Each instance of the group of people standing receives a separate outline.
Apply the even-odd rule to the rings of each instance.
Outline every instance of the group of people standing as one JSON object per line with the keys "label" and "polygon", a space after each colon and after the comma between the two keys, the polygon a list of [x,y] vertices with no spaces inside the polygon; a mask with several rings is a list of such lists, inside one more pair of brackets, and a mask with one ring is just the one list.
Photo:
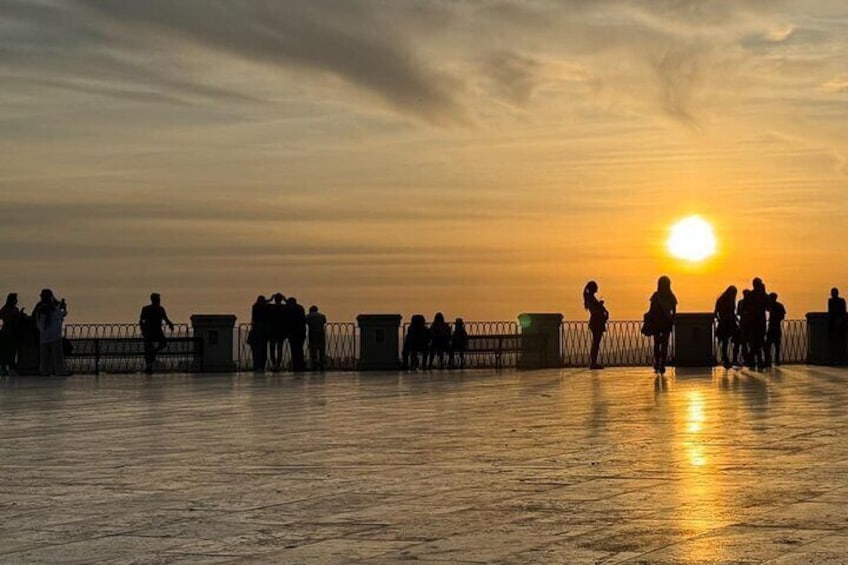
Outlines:
{"label": "group of people standing", "polygon": [[269,300],[263,295],[258,296],[251,310],[251,329],[246,341],[251,348],[253,359],[253,371],[264,372],[270,361],[270,369],[276,372],[282,370],[284,344],[288,342],[291,355],[292,371],[301,372],[306,370],[304,347],[308,340],[308,346],[311,368],[315,371],[324,370],[326,366],[326,316],[320,312],[317,306],[310,306],[308,315],[294,297],[286,297],[280,293],[275,293]]}
{"label": "group of people standing", "polygon": [[412,316],[404,338],[402,353],[402,366],[404,370],[433,369],[436,359],[440,369],[449,368],[465,368],[465,354],[467,350],[469,338],[463,318],[457,318],[452,327],[446,322],[443,314],[439,312],[434,315],[433,321],[428,327],[425,316],[418,314]]}
{"label": "group of people standing", "polygon": [[68,313],[66,301],[57,299],[51,289],[43,289],[31,316],[25,313],[25,308],[19,308],[18,293],[9,293],[0,311],[0,375],[17,375],[18,363],[26,344],[38,342],[39,358],[39,374],[46,376],[63,376],[67,374],[64,358],[63,323]]}
{"label": "group of people standing", "polygon": [[[742,299],[737,302],[737,288],[731,285],[721,294],[716,302],[714,312],[716,323],[715,336],[719,343],[722,363],[725,368],[746,365],[751,368],[763,368],[774,364],[779,365],[781,357],[782,324],[786,316],[786,308],[779,302],[777,293],[767,293],[765,285],[759,277],[752,280],[752,288],[744,290]],[[670,277],[663,276],[658,279],[657,288],[651,297],[649,309],[643,317],[642,334],[653,338],[653,354],[654,370],[661,375],[665,373],[668,357],[669,342],[673,330],[678,301],[672,290]],[[584,288],[583,295],[584,308],[589,312],[589,328],[592,334],[592,343],[590,351],[590,369],[603,369],[598,360],[601,342],[609,319],[609,313],[602,300],[597,299],[598,285],[595,281],[589,281]],[[845,308],[843,300],[842,305],[843,313]],[[732,360],[730,354],[732,344]]]}
{"label": "group of people standing", "polygon": [[[759,277],[752,280],[752,288],[743,290],[741,299],[737,302],[738,289],[731,285],[717,299],[714,311],[717,323],[715,332],[716,338],[719,343],[722,363],[725,368],[746,365],[750,368],[762,368],[781,364],[782,324],[786,316],[786,309],[778,300],[778,293],[767,293],[765,285]],[[732,344],[732,360],[728,354]]]}

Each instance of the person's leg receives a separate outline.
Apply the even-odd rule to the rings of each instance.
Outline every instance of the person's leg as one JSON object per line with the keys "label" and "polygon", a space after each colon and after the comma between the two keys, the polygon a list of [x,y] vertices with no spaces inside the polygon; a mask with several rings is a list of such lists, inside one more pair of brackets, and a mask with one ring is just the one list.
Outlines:
{"label": "person's leg", "polygon": [[39,374],[42,376],[50,376],[51,372],[51,352],[48,344],[42,343],[39,347]]}
{"label": "person's leg", "polygon": [[781,366],[782,340],[782,332],[779,331],[775,334],[774,339],[774,355],[773,362],[775,366]]}
{"label": "person's leg", "polygon": [[664,375],[667,362],[668,348],[669,341],[670,337],[670,333],[666,332],[661,334],[659,354],[659,372]]}
{"label": "person's leg", "polygon": [[590,368],[600,368],[600,364],[598,362],[601,340],[602,342],[603,332],[601,331],[593,331],[592,344],[590,354]]}
{"label": "person's leg", "polygon": [[67,376],[68,372],[65,365],[64,353],[64,349],[62,340],[59,340],[53,343],[52,360],[53,370],[55,375],[60,376]]}
{"label": "person's leg", "polygon": [[292,355],[292,367],[294,372],[303,372],[305,369],[304,346],[304,338],[297,336],[290,338],[290,344]]}
{"label": "person's leg", "polygon": [[155,362],[156,356],[156,350],[154,346],[154,342],[150,339],[144,339],[144,348],[145,368],[145,372],[149,373],[153,373],[153,366]]}
{"label": "person's leg", "polygon": [[322,371],[324,371],[326,367],[326,336],[322,334],[319,337],[318,346],[319,368]]}
{"label": "person's leg", "polygon": [[660,370],[660,343],[662,340],[662,334],[656,333],[654,336],[654,371],[659,372]]}

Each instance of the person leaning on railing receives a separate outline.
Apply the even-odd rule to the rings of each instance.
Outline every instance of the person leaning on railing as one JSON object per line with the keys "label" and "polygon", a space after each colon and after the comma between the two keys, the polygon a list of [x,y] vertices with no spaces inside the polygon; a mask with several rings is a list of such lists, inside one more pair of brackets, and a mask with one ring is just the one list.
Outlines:
{"label": "person leaning on railing", "polygon": [[174,323],[169,319],[165,310],[161,305],[161,296],[157,293],[152,293],[150,297],[151,303],[143,307],[140,314],[139,323],[144,343],[145,363],[145,372],[151,375],[156,359],[156,354],[167,346],[167,341],[163,329],[163,324],[167,324],[172,333],[175,327]]}
{"label": "person leaning on railing", "polygon": [[251,327],[247,337],[247,342],[251,349],[253,364],[253,371],[259,373],[264,372],[267,364],[268,356],[268,348],[271,329],[271,310],[269,302],[263,295],[259,295],[251,310]]}

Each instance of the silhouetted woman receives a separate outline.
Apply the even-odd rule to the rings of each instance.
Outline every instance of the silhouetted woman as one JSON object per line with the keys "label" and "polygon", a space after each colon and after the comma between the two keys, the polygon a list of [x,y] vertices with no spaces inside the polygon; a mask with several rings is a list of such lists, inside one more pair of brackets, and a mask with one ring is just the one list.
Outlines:
{"label": "silhouetted woman", "polygon": [[451,328],[446,322],[443,314],[439,312],[435,314],[432,324],[430,327],[430,342],[429,357],[427,365],[432,368],[436,357],[439,361],[439,369],[445,368],[445,360],[450,350],[451,336]]}
{"label": "silhouetted woman", "polygon": [[589,313],[589,328],[592,334],[592,342],[590,354],[590,369],[603,369],[604,367],[598,363],[598,358],[601,342],[606,329],[609,314],[604,305],[604,301],[600,300],[596,297],[598,290],[598,284],[594,281],[589,281],[584,288],[583,293],[583,299],[584,307]]}
{"label": "silhouetted woman", "polygon": [[[739,327],[736,315],[736,299],[738,291],[736,287],[731,285],[720,295],[715,304],[714,316],[717,322],[716,331],[716,338],[719,343],[722,359],[722,363],[725,368],[729,369],[738,362],[738,337]],[[731,362],[728,351],[731,340],[734,342],[733,355],[733,361]]]}
{"label": "silhouetted woman", "polygon": [[660,374],[664,374],[667,362],[669,342],[674,322],[678,301],[671,288],[671,281],[669,277],[663,276],[658,279],[657,290],[651,297],[649,310],[654,342],[654,370]]}
{"label": "silhouetted woman", "polygon": [[253,361],[253,372],[264,372],[267,364],[268,354],[268,345],[270,333],[270,306],[266,297],[260,294],[257,298],[251,309],[251,321],[252,325],[248,337],[248,343],[251,348]]}
{"label": "silhouetted woman", "polygon": [[0,376],[11,375],[16,376],[16,363],[23,327],[23,311],[17,308],[18,300],[18,293],[9,293],[5,304],[0,310]]}

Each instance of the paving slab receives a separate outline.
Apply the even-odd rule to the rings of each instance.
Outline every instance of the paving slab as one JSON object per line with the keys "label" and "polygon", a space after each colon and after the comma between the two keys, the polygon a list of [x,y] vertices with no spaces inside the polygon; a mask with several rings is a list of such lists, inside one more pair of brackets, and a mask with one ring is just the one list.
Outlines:
{"label": "paving slab", "polygon": [[790,366],[762,372],[688,369],[659,380],[647,369],[361,373],[256,376],[251,374],[9,378],[0,381],[0,563],[496,563],[696,563],[848,563],[848,369]]}

